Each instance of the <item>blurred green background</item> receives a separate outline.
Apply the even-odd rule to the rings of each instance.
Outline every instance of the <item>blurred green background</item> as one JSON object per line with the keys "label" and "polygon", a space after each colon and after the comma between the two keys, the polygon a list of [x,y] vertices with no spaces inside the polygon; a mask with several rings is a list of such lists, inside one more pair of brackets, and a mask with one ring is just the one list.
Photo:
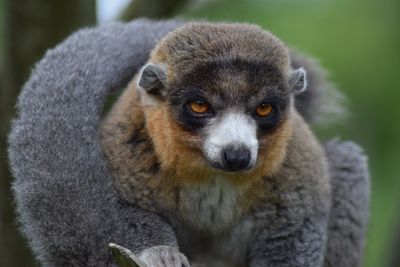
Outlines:
{"label": "blurred green background", "polygon": [[[349,119],[339,125],[317,130],[323,139],[335,136],[356,141],[364,147],[369,157],[372,181],[371,219],[365,255],[365,267],[383,266],[400,267],[400,174],[400,103],[400,51],[400,0],[394,0],[220,0],[134,0],[118,17],[124,20],[144,16],[156,18],[178,16],[186,18],[199,18],[212,20],[237,21],[256,23],[271,31],[289,45],[317,58],[330,73],[330,78],[348,98]],[[44,0],[0,0],[1,19],[0,52],[0,157],[0,266],[34,266],[33,260],[25,242],[17,233],[9,187],[11,179],[7,169],[5,147],[5,140],[14,108],[15,99],[33,63],[39,59],[47,48],[53,46],[79,27],[96,25],[96,1],[62,0],[58,1]],[[109,8],[97,2],[97,15],[105,11],[98,8]]]}

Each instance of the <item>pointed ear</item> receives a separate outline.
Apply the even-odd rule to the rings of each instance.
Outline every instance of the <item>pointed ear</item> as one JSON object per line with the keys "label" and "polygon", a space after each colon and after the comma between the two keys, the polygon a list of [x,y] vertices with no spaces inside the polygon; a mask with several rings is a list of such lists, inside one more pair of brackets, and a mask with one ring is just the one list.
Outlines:
{"label": "pointed ear", "polygon": [[152,95],[161,97],[166,95],[166,69],[162,66],[151,63],[147,63],[141,70],[137,83],[138,87],[142,89],[146,92]]}
{"label": "pointed ear", "polygon": [[306,75],[306,71],[302,67],[292,71],[292,72],[289,78],[289,85],[292,89],[293,93],[297,94],[302,92],[306,90],[307,84]]}

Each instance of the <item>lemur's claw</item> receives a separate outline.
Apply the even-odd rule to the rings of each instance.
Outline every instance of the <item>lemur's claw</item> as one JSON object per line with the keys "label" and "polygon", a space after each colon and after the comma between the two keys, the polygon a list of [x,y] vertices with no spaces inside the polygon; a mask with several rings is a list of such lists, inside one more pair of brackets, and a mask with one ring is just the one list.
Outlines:
{"label": "lemur's claw", "polygon": [[189,262],[185,255],[180,252],[176,247],[168,246],[155,246],[150,248],[143,251],[139,257],[141,261],[146,263],[150,267],[190,267]]}

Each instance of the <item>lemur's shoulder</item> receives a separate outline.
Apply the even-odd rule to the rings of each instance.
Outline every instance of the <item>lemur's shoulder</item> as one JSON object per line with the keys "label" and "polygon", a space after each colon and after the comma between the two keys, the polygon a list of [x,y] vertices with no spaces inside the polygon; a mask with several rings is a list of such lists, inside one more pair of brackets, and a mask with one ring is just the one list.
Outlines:
{"label": "lemur's shoulder", "polygon": [[99,135],[103,151],[108,163],[115,185],[125,199],[131,201],[139,200],[147,208],[154,206],[154,201],[149,193],[159,186],[155,183],[160,167],[160,163],[154,152],[154,146],[146,130],[144,114],[140,104],[134,83],[130,83],[111,110],[103,120],[99,130]]}
{"label": "lemur's shoulder", "polygon": [[330,177],[328,174],[328,163],[325,154],[325,152],[320,142],[314,134],[306,121],[295,111],[294,128],[293,135],[288,144],[287,149],[286,156],[279,174],[282,177],[287,177],[287,184],[293,184],[296,186],[301,185],[305,188],[312,190],[314,194],[329,198],[330,196]]}

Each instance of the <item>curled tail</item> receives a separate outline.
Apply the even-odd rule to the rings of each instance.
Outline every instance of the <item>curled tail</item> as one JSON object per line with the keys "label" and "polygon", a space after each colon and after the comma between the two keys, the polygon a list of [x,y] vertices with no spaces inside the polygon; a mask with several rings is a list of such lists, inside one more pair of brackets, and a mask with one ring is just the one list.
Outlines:
{"label": "curled tail", "polygon": [[299,112],[308,122],[322,124],[329,124],[342,118],[346,110],[344,106],[344,97],[328,79],[326,71],[322,68],[316,60],[300,53],[292,50],[290,54],[292,67],[295,68],[303,67],[307,73],[307,90],[299,95],[296,95],[295,102],[296,108]]}
{"label": "curled tail", "polygon": [[156,244],[176,245],[176,241],[172,228],[156,215],[121,202],[111,182],[111,178],[97,138],[97,131],[105,99],[110,92],[127,84],[134,74],[146,61],[157,41],[182,23],[174,21],[156,22],[144,20],[139,20],[126,24],[117,23],[79,31],[68,38],[54,49],[48,51],[43,59],[37,64],[19,96],[17,105],[18,113],[13,122],[8,149],[11,169],[15,179],[13,185],[14,198],[22,232],[25,234],[34,253],[43,266],[114,266],[107,244],[111,242],[118,242],[136,252]]}

